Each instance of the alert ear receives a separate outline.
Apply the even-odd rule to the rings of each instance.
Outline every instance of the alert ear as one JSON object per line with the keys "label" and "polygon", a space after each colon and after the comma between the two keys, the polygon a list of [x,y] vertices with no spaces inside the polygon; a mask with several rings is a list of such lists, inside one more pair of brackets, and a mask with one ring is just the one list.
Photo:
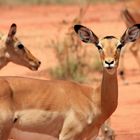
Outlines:
{"label": "alert ear", "polygon": [[140,24],[136,24],[128,28],[122,36],[120,41],[122,41],[120,42],[124,45],[129,42],[133,42],[137,40],[140,36]]}
{"label": "alert ear", "polygon": [[99,39],[98,38],[91,30],[84,26],[80,25],[75,25],[74,28],[75,31],[78,35],[81,40],[86,43],[92,43],[96,45],[99,43]]}
{"label": "alert ear", "polygon": [[16,33],[17,27],[15,23],[13,23],[10,28],[8,33],[8,37],[10,38],[14,38],[13,37]]}

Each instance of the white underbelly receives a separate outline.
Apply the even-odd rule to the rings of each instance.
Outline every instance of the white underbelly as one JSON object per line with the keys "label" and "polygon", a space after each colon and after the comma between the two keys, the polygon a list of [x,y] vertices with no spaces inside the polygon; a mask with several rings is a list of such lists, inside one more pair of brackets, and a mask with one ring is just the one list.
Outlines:
{"label": "white underbelly", "polygon": [[64,116],[63,113],[53,112],[41,110],[34,109],[30,109],[30,110],[17,111],[15,114],[15,118],[14,116],[15,122],[14,127],[23,131],[34,132],[47,134],[53,136],[58,137],[63,125],[64,120]]}
{"label": "white underbelly", "polygon": [[44,134],[37,133],[24,131],[18,130],[20,129],[13,128],[12,130],[9,138],[11,138],[15,140],[59,140],[57,138]]}

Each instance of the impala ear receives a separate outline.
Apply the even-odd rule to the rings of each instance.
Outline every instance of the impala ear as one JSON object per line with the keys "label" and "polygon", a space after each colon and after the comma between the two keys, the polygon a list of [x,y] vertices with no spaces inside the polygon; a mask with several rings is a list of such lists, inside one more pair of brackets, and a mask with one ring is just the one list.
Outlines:
{"label": "impala ear", "polygon": [[133,42],[137,40],[140,36],[140,24],[136,24],[128,28],[122,36],[120,41],[122,41],[120,42],[124,45],[129,42]]}
{"label": "impala ear", "polygon": [[88,28],[81,25],[75,25],[74,28],[75,31],[83,42],[88,43],[92,43],[96,45],[99,43],[99,40],[97,36],[89,29]]}
{"label": "impala ear", "polygon": [[13,38],[13,37],[16,33],[17,27],[15,23],[13,23],[10,28],[9,31],[8,36],[9,38]]}

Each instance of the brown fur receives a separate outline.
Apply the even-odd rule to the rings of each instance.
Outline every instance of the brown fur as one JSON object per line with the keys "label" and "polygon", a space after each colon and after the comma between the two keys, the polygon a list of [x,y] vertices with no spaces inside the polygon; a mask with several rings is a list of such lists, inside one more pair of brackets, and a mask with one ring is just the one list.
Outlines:
{"label": "brown fur", "polygon": [[[37,70],[40,65],[41,62],[31,54],[31,52],[23,45],[19,39],[15,36],[16,32],[17,29],[16,24],[12,24],[9,30],[8,35],[5,35],[1,34],[0,37],[0,69],[2,68],[10,62],[17,63],[15,64],[21,65],[27,67],[32,70]],[[21,47],[23,48],[19,48],[19,45],[23,46]]]}
{"label": "brown fur", "polygon": [[111,115],[115,110],[117,106],[118,102],[118,92],[117,69],[119,60],[120,50],[117,46],[122,43],[124,44],[138,38],[137,33],[140,30],[138,25],[133,26],[127,30],[122,37],[121,40],[115,39],[115,41],[108,39],[103,39],[99,41],[97,36],[89,29],[85,27],[80,25],[76,25],[75,30],[84,42],[91,42],[98,46],[103,66],[103,76],[102,80],[101,85],[94,90],[93,88],[73,82],[68,81],[46,80],[41,80],[28,78],[16,77],[1,77],[0,81],[3,86],[0,92],[2,102],[0,104],[1,108],[0,121],[0,140],[7,140],[7,134],[10,132],[11,128],[15,127],[24,131],[43,133],[54,136],[60,140],[88,140],[95,139],[101,126]]}
{"label": "brown fur", "polygon": [[[140,15],[138,11],[139,8],[137,7],[134,12],[133,9],[134,11],[133,7],[134,9],[133,5],[132,8],[131,10],[131,5],[129,4],[133,4],[132,3],[135,4],[136,7],[138,3],[136,1],[133,3],[133,0],[132,2],[128,2],[128,8],[127,8],[122,11],[121,12],[121,16],[123,20],[127,27],[129,27],[135,24],[140,22]],[[140,39],[130,45],[129,48],[130,51],[136,60],[137,64],[138,62],[139,68],[140,66],[140,62],[139,49]],[[125,69],[124,60],[124,56],[126,51],[126,47],[125,49],[124,47],[123,52],[120,57],[121,58],[120,69],[120,74],[122,79],[124,80],[125,78]]]}

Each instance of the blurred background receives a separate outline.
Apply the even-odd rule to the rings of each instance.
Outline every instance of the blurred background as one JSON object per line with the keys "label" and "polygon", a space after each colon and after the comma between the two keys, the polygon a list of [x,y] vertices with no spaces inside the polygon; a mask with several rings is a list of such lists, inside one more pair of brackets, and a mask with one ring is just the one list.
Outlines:
{"label": "blurred background", "polygon": [[78,1],[72,0],[11,0],[13,1],[7,0],[3,1],[1,0],[0,3],[4,5],[6,4],[11,5],[17,5],[21,4],[26,5],[32,4],[30,5],[35,4],[35,5],[42,4],[83,4],[87,3],[87,1],[91,3],[102,3],[106,2],[104,3],[108,2],[106,3],[110,2],[114,2],[117,0],[76,0]]}
{"label": "blurred background", "polygon": [[[101,80],[102,72],[102,68],[97,50],[94,45],[88,45],[81,42],[75,34],[73,30],[74,24],[82,24],[92,29],[95,34],[102,38],[107,35],[113,35],[120,38],[126,29],[136,23],[140,23],[140,0],[63,0],[0,0],[0,32],[7,34],[10,26],[13,22],[17,24],[17,36],[23,43],[42,63],[38,71],[34,72],[24,67],[11,63],[1,69],[0,76],[25,76],[43,79],[62,79],[73,80],[81,83],[85,83],[95,87]],[[124,47],[122,54],[118,73],[119,87],[119,98],[118,107],[107,124],[109,127],[109,132],[115,136],[115,140],[140,140],[140,110],[139,112],[140,104],[140,51],[139,53],[140,43],[139,39],[136,43],[132,43]],[[18,140],[35,140],[40,139],[44,140],[48,138],[43,135],[19,132],[14,136]],[[99,138],[103,140],[114,140],[104,138],[109,134],[100,133]]]}

